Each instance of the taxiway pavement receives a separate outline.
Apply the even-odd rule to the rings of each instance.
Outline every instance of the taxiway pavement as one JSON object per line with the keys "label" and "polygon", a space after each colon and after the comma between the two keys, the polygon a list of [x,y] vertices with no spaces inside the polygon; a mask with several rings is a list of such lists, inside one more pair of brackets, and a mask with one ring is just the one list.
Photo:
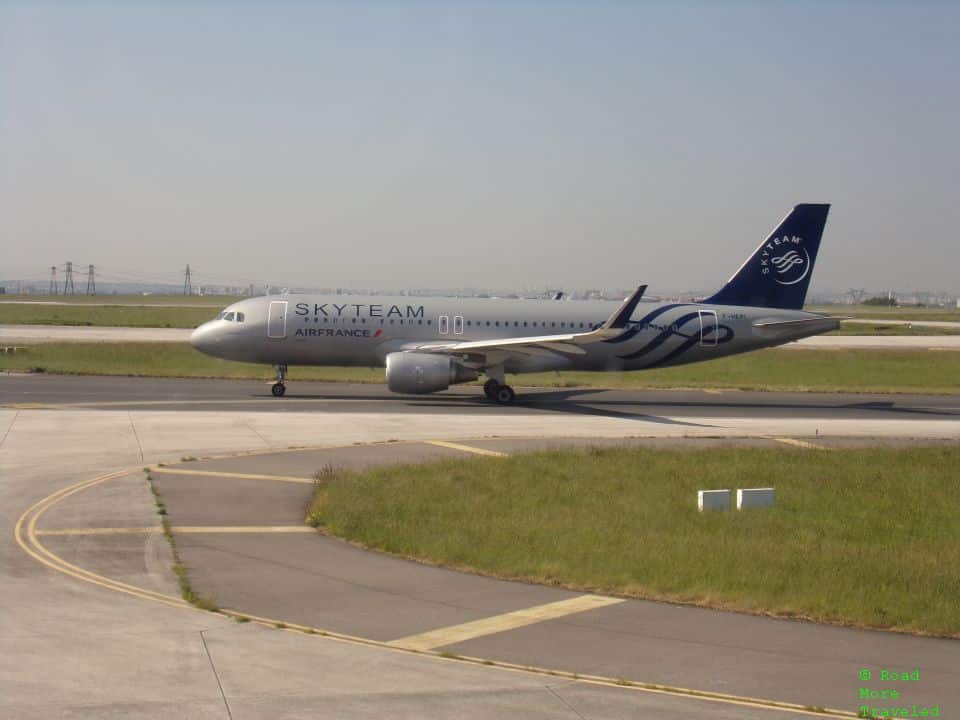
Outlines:
{"label": "taxiway pavement", "polygon": [[[0,385],[0,588],[0,715],[19,717],[70,715],[169,717],[461,716],[733,718],[796,717],[795,713],[582,683],[568,678],[533,675],[273,629],[153,601],[70,574],[52,557],[31,558],[14,538],[14,529],[25,510],[73,484],[113,470],[215,453],[321,445],[321,449],[207,462],[207,472],[301,476],[331,458],[341,465],[456,455],[461,449],[413,442],[430,439],[500,451],[565,437],[616,438],[640,436],[673,443],[688,435],[716,438],[770,436],[827,444],[848,435],[890,440],[904,436],[956,441],[960,434],[960,405],[954,397],[823,396],[745,393],[546,392],[528,405],[499,409],[460,391],[436,398],[394,398],[381,387],[302,384],[310,396],[274,399],[260,383],[2,376]],[[744,693],[778,694],[813,704],[855,698],[857,681],[847,672],[859,663],[910,658],[928,670],[932,682],[922,698],[956,709],[958,701],[948,686],[960,662],[956,642],[865,633],[656,604],[626,602],[438,647],[446,651],[604,674],[628,671],[644,679]],[[310,622],[387,641],[577,595],[558,590],[492,581],[406,563],[302,532],[260,535],[199,532],[177,537],[199,589],[249,612],[276,612],[278,620]],[[74,566],[159,595],[177,596],[171,562],[142,472],[131,472],[52,503],[35,527],[36,532],[103,527],[153,527],[150,533],[34,536],[49,552]],[[301,520],[308,483],[197,474],[204,466],[188,461],[186,474],[155,475],[172,518],[178,525],[288,525]],[[805,679],[823,684],[824,694],[802,694]],[[329,449],[371,440],[384,442],[373,447]],[[684,633],[699,628],[704,633],[699,646]],[[779,681],[763,663],[790,673]]]}

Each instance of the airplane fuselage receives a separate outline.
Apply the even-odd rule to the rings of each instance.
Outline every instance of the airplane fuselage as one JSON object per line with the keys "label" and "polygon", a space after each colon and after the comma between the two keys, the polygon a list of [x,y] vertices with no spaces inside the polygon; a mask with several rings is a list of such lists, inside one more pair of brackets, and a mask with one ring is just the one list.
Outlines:
{"label": "airplane fuselage", "polygon": [[[205,353],[230,359],[277,365],[327,365],[384,366],[386,355],[436,343],[558,335],[587,332],[603,323],[618,306],[618,302],[493,299],[394,296],[290,295],[250,298],[229,306],[215,319],[198,328],[192,342]],[[623,332],[610,339],[584,346],[581,353],[553,352],[548,347],[536,354],[504,359],[505,372],[518,373],[557,370],[632,370],[696,362],[777,345],[837,328],[837,320],[795,310],[679,302],[640,302]],[[757,326],[758,323],[807,320],[801,327]]]}

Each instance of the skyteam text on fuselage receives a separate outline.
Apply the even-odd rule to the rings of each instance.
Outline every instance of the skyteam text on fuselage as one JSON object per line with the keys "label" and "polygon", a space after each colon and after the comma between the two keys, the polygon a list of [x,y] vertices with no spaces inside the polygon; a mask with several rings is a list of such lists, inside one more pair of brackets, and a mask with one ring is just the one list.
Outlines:
{"label": "skyteam text on fuselage", "polygon": [[505,374],[565,370],[613,371],[645,369],[703,361],[778,345],[838,328],[838,319],[802,311],[829,208],[827,204],[798,204],[718,292],[700,302],[643,302],[644,285],[622,303],[531,300],[299,295],[266,296],[238,301],[192,333],[191,344],[206,354],[227,359],[276,365],[279,370],[272,394],[283,396],[287,369],[291,365],[385,366],[388,388],[399,393],[431,393],[484,376],[486,397],[502,404],[512,404],[515,394],[505,381]]}

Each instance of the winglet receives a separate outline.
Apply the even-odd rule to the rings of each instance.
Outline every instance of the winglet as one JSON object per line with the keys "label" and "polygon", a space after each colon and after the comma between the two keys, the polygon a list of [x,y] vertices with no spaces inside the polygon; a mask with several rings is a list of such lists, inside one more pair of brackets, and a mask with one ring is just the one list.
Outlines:
{"label": "winglet", "polygon": [[647,288],[647,285],[640,285],[633,294],[629,296],[613,315],[601,326],[600,330],[620,329],[626,326]]}

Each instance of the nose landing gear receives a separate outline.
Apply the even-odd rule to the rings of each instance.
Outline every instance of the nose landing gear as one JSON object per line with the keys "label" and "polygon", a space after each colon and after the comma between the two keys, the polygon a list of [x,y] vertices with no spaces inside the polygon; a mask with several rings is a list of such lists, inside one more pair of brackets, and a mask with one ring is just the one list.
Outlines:
{"label": "nose landing gear", "polygon": [[287,365],[282,364],[277,366],[277,375],[276,382],[272,385],[271,389],[273,397],[280,397],[284,396],[286,388],[285,387],[285,379],[287,371]]}

